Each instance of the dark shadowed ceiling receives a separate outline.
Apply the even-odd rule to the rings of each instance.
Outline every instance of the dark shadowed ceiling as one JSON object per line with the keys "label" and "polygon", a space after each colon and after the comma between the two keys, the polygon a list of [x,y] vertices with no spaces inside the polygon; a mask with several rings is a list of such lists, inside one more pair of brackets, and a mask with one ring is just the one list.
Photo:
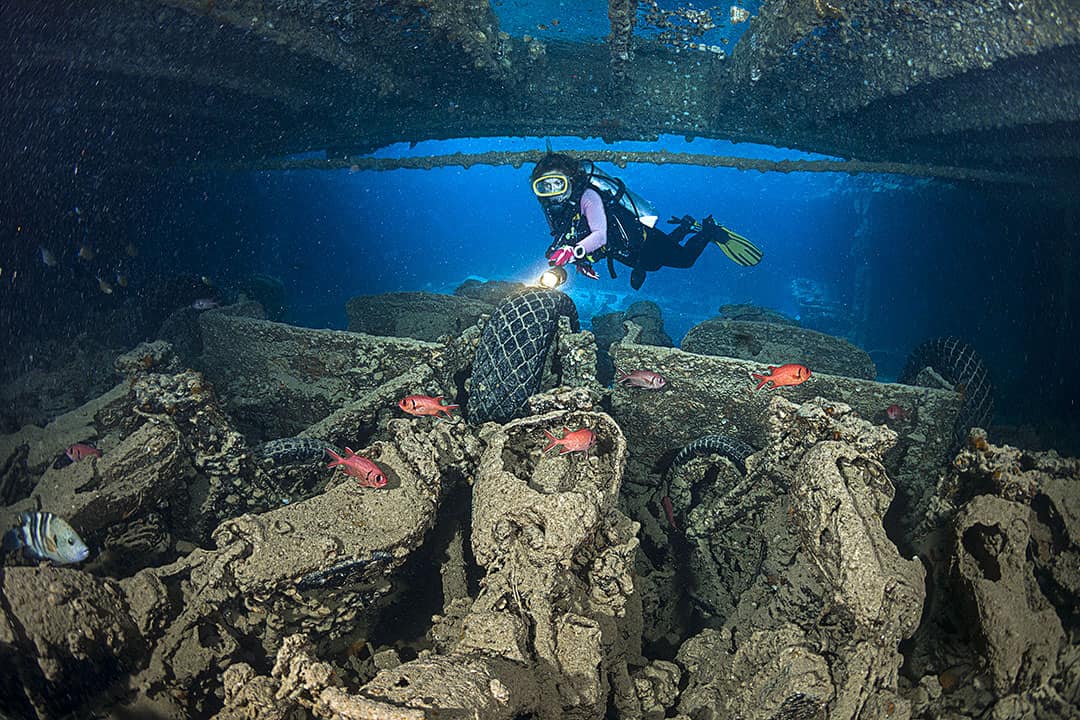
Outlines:
{"label": "dark shadowed ceiling", "polygon": [[[616,139],[650,139],[662,133],[762,142],[859,160],[999,171],[1034,182],[1075,183],[1080,172],[1080,3],[1070,0],[772,0],[747,6],[755,11],[729,46],[694,42],[714,25],[735,26],[726,6],[703,14],[680,5],[615,1],[595,7],[604,33],[573,33],[571,17],[556,34],[502,29],[498,6],[482,0],[349,1],[317,0],[79,0],[75,2],[5,2],[0,9],[4,39],[2,123],[4,162],[27,166],[109,165],[154,167],[205,162],[254,163],[301,152],[326,151],[331,159],[359,155],[389,143],[461,136],[580,135]],[[558,24],[558,2],[537,15]]]}

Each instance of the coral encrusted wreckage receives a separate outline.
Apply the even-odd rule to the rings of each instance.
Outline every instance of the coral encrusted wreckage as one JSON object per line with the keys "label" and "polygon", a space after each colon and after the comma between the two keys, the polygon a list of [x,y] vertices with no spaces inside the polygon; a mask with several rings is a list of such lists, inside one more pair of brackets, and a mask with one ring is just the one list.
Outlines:
{"label": "coral encrusted wreckage", "polygon": [[[264,320],[252,305],[211,310],[198,316],[199,356],[162,339],[140,345],[116,359],[116,387],[49,422],[0,437],[0,521],[13,528],[21,514],[43,510],[65,517],[92,549],[89,561],[58,566],[8,553],[0,578],[0,687],[5,717],[206,717],[221,720],[482,718],[776,719],[1076,717],[1079,699],[1080,461],[992,443],[979,427],[954,451],[963,398],[948,389],[874,383],[872,366],[849,377],[823,369],[799,386],[755,390],[749,375],[762,370],[780,325],[709,321],[695,335],[711,337],[715,355],[637,343],[642,329],[626,321],[624,336],[599,349],[590,331],[579,331],[572,301],[556,292],[532,289],[468,307],[479,319],[459,324],[460,299],[449,298],[430,327],[451,326],[451,333],[416,339],[293,327]],[[327,464],[326,452],[349,447],[376,464],[388,479],[385,487],[367,487]],[[596,382],[597,352],[622,369],[658,371],[668,381],[662,390]],[[419,392],[462,405],[464,416],[450,420],[405,415],[396,401]],[[544,450],[566,430],[591,432],[585,451]],[[64,449],[81,441],[102,455],[65,463]],[[494,423],[469,407],[481,399],[501,415]],[[834,345],[866,364],[865,354],[836,339]],[[832,341],[818,332],[814,345],[824,358]],[[891,403],[906,410],[899,419],[882,415]]]}

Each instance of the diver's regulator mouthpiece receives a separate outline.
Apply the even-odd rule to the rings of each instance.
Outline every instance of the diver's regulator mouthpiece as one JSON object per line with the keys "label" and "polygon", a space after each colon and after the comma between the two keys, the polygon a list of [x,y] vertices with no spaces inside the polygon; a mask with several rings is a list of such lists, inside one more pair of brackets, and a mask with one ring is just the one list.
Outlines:
{"label": "diver's regulator mouthpiece", "polygon": [[543,272],[538,281],[539,285],[544,288],[551,289],[557,288],[565,283],[569,277],[564,267],[560,266],[553,266]]}

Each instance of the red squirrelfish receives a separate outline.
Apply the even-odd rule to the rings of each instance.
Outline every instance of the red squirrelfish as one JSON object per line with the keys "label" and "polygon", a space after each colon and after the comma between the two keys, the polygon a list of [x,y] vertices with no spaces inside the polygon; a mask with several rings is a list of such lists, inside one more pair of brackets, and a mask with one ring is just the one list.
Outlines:
{"label": "red squirrelfish", "polygon": [[675,518],[672,501],[668,495],[664,495],[661,500],[661,503],[666,516],[669,523],[672,528],[677,531],[680,529],[678,524]]}
{"label": "red squirrelfish", "polygon": [[385,474],[373,461],[358,455],[346,446],[344,458],[328,448],[326,452],[334,459],[327,467],[332,468],[340,465],[346,474],[358,479],[361,487],[376,488],[381,488],[387,485],[387,478]]}
{"label": "red squirrelfish", "polygon": [[802,364],[786,364],[781,366],[768,368],[770,374],[766,375],[758,374],[751,374],[755,380],[759,381],[755,389],[760,389],[771,381],[773,388],[784,386],[800,385],[811,377],[811,371]]}
{"label": "red squirrelfish", "polygon": [[595,435],[589,428],[582,428],[572,432],[565,427],[563,429],[563,437],[559,438],[550,432],[543,430],[550,442],[544,449],[545,452],[556,446],[561,446],[560,451],[560,455],[574,452],[586,452],[595,442]]}
{"label": "red squirrelfish", "polygon": [[67,448],[65,451],[66,456],[73,462],[78,462],[90,457],[101,457],[102,453],[99,449],[84,443],[76,443]]}
{"label": "red squirrelfish", "polygon": [[905,408],[897,404],[893,404],[886,408],[885,412],[888,419],[893,421],[905,419],[909,413]]}
{"label": "red squirrelfish", "polygon": [[621,384],[625,386],[642,388],[656,390],[662,389],[666,384],[666,380],[659,374],[653,371],[639,369],[628,373],[619,369],[619,376],[616,380],[616,384]]}
{"label": "red squirrelfish", "polygon": [[439,417],[441,413],[445,413],[447,419],[452,419],[453,415],[450,411],[459,407],[455,404],[443,404],[443,396],[434,397],[423,395],[411,395],[399,401],[398,406],[402,411],[415,416],[434,416]]}

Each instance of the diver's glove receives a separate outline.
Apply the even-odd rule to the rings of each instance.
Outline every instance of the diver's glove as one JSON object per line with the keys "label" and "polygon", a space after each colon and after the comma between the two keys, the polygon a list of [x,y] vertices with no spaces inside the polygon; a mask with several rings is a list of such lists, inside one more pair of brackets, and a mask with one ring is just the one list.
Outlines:
{"label": "diver's glove", "polygon": [[599,275],[596,273],[591,264],[584,260],[580,260],[576,263],[577,271],[581,274],[589,278],[595,280],[599,280]]}
{"label": "diver's glove", "polygon": [[556,266],[562,266],[575,260],[575,251],[574,246],[567,245],[563,245],[552,252],[548,257],[549,263]]}
{"label": "diver's glove", "polygon": [[691,216],[685,215],[681,218],[672,217],[667,223],[684,227],[691,231],[700,231],[702,227],[701,223],[700,223]]}

